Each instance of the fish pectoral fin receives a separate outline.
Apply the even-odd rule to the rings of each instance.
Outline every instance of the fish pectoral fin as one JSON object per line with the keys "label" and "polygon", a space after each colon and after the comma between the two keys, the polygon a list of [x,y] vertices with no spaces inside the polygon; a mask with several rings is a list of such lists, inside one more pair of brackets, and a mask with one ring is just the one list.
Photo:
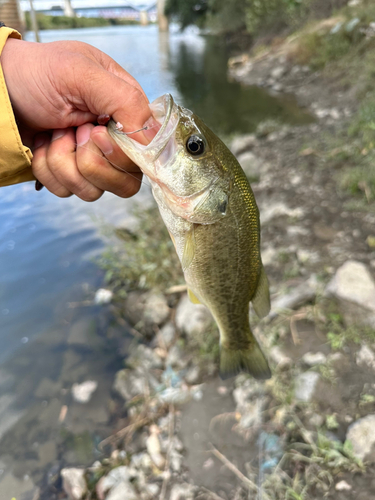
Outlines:
{"label": "fish pectoral fin", "polygon": [[250,374],[255,378],[261,380],[269,379],[272,375],[267,361],[256,340],[254,338],[254,342],[246,349],[242,349],[234,350],[222,345],[220,355],[220,376],[223,380],[235,376],[243,371]]}
{"label": "fish pectoral fin", "polygon": [[258,317],[261,318],[267,316],[270,311],[270,297],[268,279],[262,264],[258,283],[257,288],[253,297],[251,301],[253,305],[255,311]]}
{"label": "fish pectoral fin", "polygon": [[185,271],[190,265],[194,258],[196,247],[194,228],[195,225],[193,223],[191,230],[187,233],[181,263],[183,271]]}
{"label": "fish pectoral fin", "polygon": [[192,291],[189,287],[188,290],[188,296],[190,300],[193,304],[201,304],[201,303],[194,293]]}

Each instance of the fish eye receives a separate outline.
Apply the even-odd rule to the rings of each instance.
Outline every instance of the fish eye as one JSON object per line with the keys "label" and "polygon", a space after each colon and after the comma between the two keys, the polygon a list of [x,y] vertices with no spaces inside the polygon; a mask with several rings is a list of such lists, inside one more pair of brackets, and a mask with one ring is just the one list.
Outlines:
{"label": "fish eye", "polygon": [[200,136],[196,135],[193,135],[188,138],[186,145],[188,152],[194,156],[197,156],[203,154],[205,149],[205,144],[203,140]]}

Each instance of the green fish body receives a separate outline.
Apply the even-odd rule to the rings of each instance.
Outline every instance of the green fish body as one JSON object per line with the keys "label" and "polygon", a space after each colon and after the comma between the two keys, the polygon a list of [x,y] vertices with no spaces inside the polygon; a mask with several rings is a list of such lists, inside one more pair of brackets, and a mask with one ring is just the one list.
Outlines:
{"label": "green fish body", "polygon": [[171,96],[167,95],[157,99],[150,107],[154,116],[162,126],[149,146],[143,146],[117,130],[114,122],[110,122],[108,129],[110,134],[124,151],[150,179],[154,196],[165,224],[171,236],[181,263],[191,300],[206,305],[211,312],[220,330],[220,374],[223,379],[243,371],[261,379],[270,378],[270,372],[267,362],[250,328],[249,317],[249,302],[251,301],[258,316],[262,317],[269,313],[270,305],[268,282],[261,262],[259,213],[251,187],[237,160],[221,140],[193,113],[175,104]]}

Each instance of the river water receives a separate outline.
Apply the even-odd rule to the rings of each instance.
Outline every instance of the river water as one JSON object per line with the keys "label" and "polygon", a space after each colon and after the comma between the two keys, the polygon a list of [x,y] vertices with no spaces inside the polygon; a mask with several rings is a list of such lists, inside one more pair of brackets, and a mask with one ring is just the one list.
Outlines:
{"label": "river water", "polygon": [[[110,224],[122,225],[127,219],[134,202],[143,202],[150,196],[146,186],[133,200],[124,200],[107,193],[95,203],[88,204],[76,198],[58,199],[46,191],[36,192],[32,183],[1,188],[0,199],[0,495],[0,500],[32,498],[33,484],[52,475],[59,463],[89,463],[96,455],[95,443],[111,431],[108,405],[116,403],[109,398],[114,373],[121,365],[125,348],[118,352],[118,344],[105,342],[103,333],[111,322],[110,309],[89,305],[95,290],[101,286],[104,277],[93,261],[105,246],[101,232],[103,226]],[[225,47],[212,37],[202,37],[192,30],[182,34],[175,30],[159,35],[156,26],[126,26],[75,30],[45,31],[41,33],[42,42],[61,40],[79,40],[91,44],[109,54],[141,83],[150,101],[169,91],[180,103],[196,112],[222,137],[253,131],[259,122],[266,119],[276,119],[293,123],[305,123],[309,118],[290,98],[269,96],[263,89],[243,87],[226,79],[227,54]],[[70,390],[73,383],[91,378],[99,382],[98,389],[87,407],[71,401]],[[69,415],[63,433],[58,423],[64,405],[69,406]],[[32,34],[27,34],[26,39],[32,40]]]}

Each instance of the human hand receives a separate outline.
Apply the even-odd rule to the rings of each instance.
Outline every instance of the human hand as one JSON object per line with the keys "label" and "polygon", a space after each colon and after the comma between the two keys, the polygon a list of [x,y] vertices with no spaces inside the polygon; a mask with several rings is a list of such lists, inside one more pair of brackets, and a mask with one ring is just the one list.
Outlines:
{"label": "human hand", "polygon": [[[38,44],[9,38],[0,57],[8,90],[23,142],[33,149],[32,169],[35,177],[53,193],[61,197],[69,196],[73,193],[87,201],[95,201],[106,190],[123,197],[130,197],[140,189],[142,173],[111,139],[105,127],[92,125],[100,115],[107,114],[124,125],[124,131],[134,131],[142,128],[150,116],[147,98],[137,81],[107,55],[87,44],[67,41]],[[150,141],[156,131],[151,129],[132,135],[135,139],[144,144]]]}

